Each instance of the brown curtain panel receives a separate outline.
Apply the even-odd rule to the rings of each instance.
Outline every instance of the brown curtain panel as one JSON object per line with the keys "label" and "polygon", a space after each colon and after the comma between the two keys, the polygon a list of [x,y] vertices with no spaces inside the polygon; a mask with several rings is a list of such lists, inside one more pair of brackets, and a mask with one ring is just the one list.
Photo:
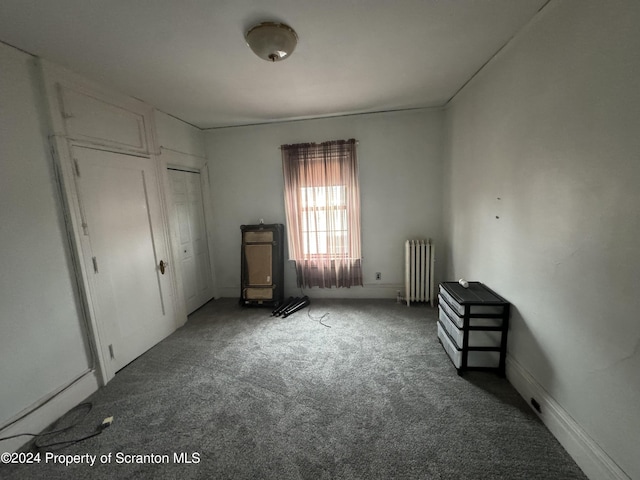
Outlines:
{"label": "brown curtain panel", "polygon": [[360,229],[360,209],[356,141],[352,139],[320,143],[285,145],[281,146],[283,166],[285,203],[288,241],[290,259],[295,261],[298,287],[349,287],[362,284]]}

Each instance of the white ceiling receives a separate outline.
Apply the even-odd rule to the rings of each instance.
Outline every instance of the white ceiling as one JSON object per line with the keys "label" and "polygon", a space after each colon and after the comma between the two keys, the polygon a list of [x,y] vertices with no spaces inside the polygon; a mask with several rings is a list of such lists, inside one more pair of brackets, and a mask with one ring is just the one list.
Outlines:
{"label": "white ceiling", "polygon": [[[519,29],[526,25],[547,0],[117,0],[0,0],[0,40],[143,100],[172,115],[203,128],[260,123],[345,114],[437,106],[445,104]],[[244,31],[260,21],[279,21],[289,24],[299,34],[299,45],[291,57],[283,62],[270,63],[256,57],[244,43]]]}

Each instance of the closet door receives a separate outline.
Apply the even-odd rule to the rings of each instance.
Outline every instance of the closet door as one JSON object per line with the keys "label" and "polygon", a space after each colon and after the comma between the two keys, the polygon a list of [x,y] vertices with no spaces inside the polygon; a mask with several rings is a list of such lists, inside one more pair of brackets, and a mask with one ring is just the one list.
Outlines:
{"label": "closet door", "polygon": [[168,172],[172,191],[174,223],[177,227],[177,237],[183,290],[188,314],[193,312],[213,297],[208,245],[205,224],[200,173],[196,172],[179,170],[170,168]]}
{"label": "closet door", "polygon": [[99,330],[102,355],[112,375],[175,330],[173,300],[171,296],[171,281],[167,265],[168,251],[163,233],[159,191],[156,170],[152,159],[76,146],[71,150],[76,166],[76,182],[85,238],[83,249],[85,268],[89,275],[92,303]]}

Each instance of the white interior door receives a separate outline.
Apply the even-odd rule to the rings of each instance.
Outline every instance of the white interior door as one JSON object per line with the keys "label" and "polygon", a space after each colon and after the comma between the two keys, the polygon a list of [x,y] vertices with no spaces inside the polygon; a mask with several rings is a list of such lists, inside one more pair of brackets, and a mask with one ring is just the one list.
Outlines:
{"label": "white interior door", "polygon": [[200,173],[196,172],[169,169],[168,172],[172,190],[173,206],[179,251],[180,266],[182,273],[182,281],[187,313],[191,313],[212,298],[213,294],[208,247],[205,224]]}
{"label": "white interior door", "polygon": [[153,159],[139,157],[74,146],[72,151],[76,166],[78,192],[85,230],[83,251],[100,338],[100,346],[110,376],[175,330],[175,323],[170,276],[166,270],[162,273],[159,264],[167,261],[167,247],[163,233],[158,182]]}

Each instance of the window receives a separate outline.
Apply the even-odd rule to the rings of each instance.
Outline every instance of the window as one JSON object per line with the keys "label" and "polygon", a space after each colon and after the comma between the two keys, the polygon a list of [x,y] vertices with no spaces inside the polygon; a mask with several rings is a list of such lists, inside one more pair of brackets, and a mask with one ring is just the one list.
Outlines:
{"label": "window", "polygon": [[345,184],[325,187],[301,187],[301,205],[303,248],[303,252],[306,259],[323,255],[327,256],[342,257],[348,256],[348,246],[347,242],[348,232],[347,219],[346,188]]}
{"label": "window", "polygon": [[282,146],[288,243],[290,256],[296,263],[298,286],[345,287],[362,284],[360,237],[360,215],[358,173],[355,140]]}

